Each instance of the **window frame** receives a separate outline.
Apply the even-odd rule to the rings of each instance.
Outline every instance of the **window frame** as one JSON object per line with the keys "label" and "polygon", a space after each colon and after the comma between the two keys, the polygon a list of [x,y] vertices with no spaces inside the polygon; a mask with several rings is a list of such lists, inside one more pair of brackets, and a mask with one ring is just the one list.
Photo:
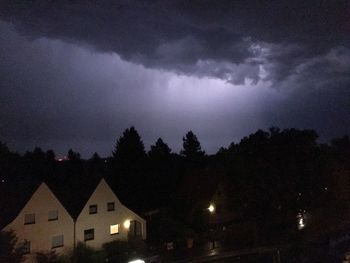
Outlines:
{"label": "window frame", "polygon": [[[59,216],[58,214],[58,210],[50,210],[48,213],[48,221],[57,221]],[[50,218],[50,212],[56,212],[56,217],[54,218]]]}
{"label": "window frame", "polygon": [[[115,211],[115,202],[108,202],[107,205],[107,210],[108,212]],[[113,207],[111,210],[110,205],[114,206]]]}
{"label": "window frame", "polygon": [[[94,228],[90,228],[92,229],[85,229],[84,232],[84,242],[92,240],[94,240]],[[92,238],[87,238],[85,237],[89,234],[86,232],[91,231],[92,233]]]}
{"label": "window frame", "polygon": [[32,253],[31,252],[31,243],[30,241],[25,239],[22,244],[23,249],[23,253],[24,255]]}
{"label": "window frame", "polygon": [[[98,208],[97,204],[92,204],[94,205],[89,205],[89,212],[90,216],[92,214],[97,214],[98,212]],[[95,210],[97,211],[92,211],[93,208],[97,209]]]}
{"label": "window frame", "polygon": [[[36,218],[35,213],[27,213],[29,214],[24,214],[24,225],[28,225],[35,224],[36,222]],[[33,220],[29,221],[30,220],[26,220],[28,216],[33,216]]]}
{"label": "window frame", "polygon": [[[60,235],[52,236],[51,241],[51,249],[59,248],[64,246],[64,235],[62,234]],[[62,236],[62,243],[58,244],[59,245],[54,245],[54,238],[61,238]]]}
{"label": "window frame", "polygon": [[[121,234],[120,233],[120,224],[113,224],[115,225],[110,225],[110,235],[112,236]],[[112,233],[112,227],[116,227],[117,228],[117,232],[116,233]]]}

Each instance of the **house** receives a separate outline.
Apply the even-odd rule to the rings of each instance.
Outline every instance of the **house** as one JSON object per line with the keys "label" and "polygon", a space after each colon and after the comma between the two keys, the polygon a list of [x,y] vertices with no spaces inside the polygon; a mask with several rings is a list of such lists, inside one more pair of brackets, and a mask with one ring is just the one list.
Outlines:
{"label": "house", "polygon": [[146,238],[146,225],[145,220],[129,209],[122,204],[103,178],[90,197],[77,218],[76,223],[76,242],[86,242],[87,245],[97,249],[101,248],[102,244],[118,239],[119,240],[127,240],[131,238]]}
{"label": "house", "polygon": [[[59,254],[73,247],[74,243],[73,237],[74,227],[73,219],[67,211],[45,183],[42,183],[34,193],[30,199],[13,221],[8,224],[3,230],[13,230],[17,236],[19,242],[24,243],[25,250],[30,254],[31,252],[42,251],[49,251],[54,248]],[[32,257],[29,255],[30,260],[27,262],[31,262]]]}
{"label": "house", "polygon": [[[146,224],[145,220],[123,205],[105,180],[101,179],[95,187],[89,187],[83,188],[82,196],[78,196],[66,184],[53,184],[41,183],[26,203],[8,224],[2,229],[6,231],[13,230],[17,236],[19,243],[23,243],[28,254],[26,258],[26,262],[33,262],[34,258],[36,252],[47,252],[53,250],[60,254],[64,254],[73,249],[77,243],[82,242],[91,247],[96,249],[100,249],[104,243],[116,240],[129,240],[133,238],[146,239]],[[84,187],[84,183],[79,187]]]}

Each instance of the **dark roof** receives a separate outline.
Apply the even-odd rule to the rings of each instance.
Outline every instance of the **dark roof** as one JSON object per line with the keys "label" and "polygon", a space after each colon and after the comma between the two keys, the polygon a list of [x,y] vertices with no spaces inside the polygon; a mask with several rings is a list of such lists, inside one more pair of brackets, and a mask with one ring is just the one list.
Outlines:
{"label": "dark roof", "polygon": [[0,230],[10,223],[19,213],[34,193],[40,184],[36,183],[32,184],[24,184],[22,185],[18,184],[16,188],[12,187],[6,185],[1,188],[0,209]]}
{"label": "dark roof", "polygon": [[50,189],[58,199],[72,217],[74,220],[78,217],[81,211],[84,207],[91,195],[96,188],[101,178],[88,178],[85,180],[81,180],[77,182],[72,181],[68,180],[64,180],[59,182],[46,181],[46,183]]}
{"label": "dark roof", "polygon": [[[87,177],[86,180],[76,180],[76,177],[70,177],[66,175],[55,176],[45,182],[50,189],[72,217],[73,219],[77,218],[88,200],[102,178],[100,177]],[[0,229],[1,229],[11,222],[16,217],[38,188],[41,183],[36,183],[34,184],[21,186],[21,184],[3,189],[2,194],[3,197],[0,202]]]}

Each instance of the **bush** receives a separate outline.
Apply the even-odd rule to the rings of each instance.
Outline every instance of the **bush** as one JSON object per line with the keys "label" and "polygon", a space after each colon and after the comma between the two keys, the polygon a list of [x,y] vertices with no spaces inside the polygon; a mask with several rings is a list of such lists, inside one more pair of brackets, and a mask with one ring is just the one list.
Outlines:
{"label": "bush", "polygon": [[55,251],[49,251],[51,252],[43,253],[45,252],[40,252],[36,253],[36,259],[37,263],[63,263],[63,259],[59,256],[57,255]]}
{"label": "bush", "polygon": [[19,263],[24,261],[24,254],[25,254],[23,245],[17,245],[17,240],[18,240],[15,234],[11,231],[0,231],[0,262],[3,263]]}
{"label": "bush", "polygon": [[97,251],[87,246],[83,243],[78,243],[75,249],[69,258],[69,262],[76,263],[99,263],[106,262],[105,260],[105,256],[103,252]]}
{"label": "bush", "polygon": [[114,263],[126,262],[130,260],[131,259],[141,256],[143,253],[143,248],[140,244],[141,241],[139,242],[114,241],[110,242],[103,245],[103,247],[106,257],[106,261]]}

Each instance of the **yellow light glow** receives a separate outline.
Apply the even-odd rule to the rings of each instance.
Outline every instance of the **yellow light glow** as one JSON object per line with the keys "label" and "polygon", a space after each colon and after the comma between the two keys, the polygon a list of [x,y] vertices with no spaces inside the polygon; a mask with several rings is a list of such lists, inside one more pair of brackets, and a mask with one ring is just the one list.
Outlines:
{"label": "yellow light glow", "polygon": [[110,234],[112,235],[120,233],[119,232],[119,224],[115,224],[117,225],[110,225]]}
{"label": "yellow light glow", "polygon": [[130,220],[125,220],[123,224],[123,226],[127,229],[131,228],[130,227]]}
{"label": "yellow light glow", "polygon": [[208,209],[210,213],[214,213],[215,211],[215,206],[212,204],[210,204],[208,208]]}

